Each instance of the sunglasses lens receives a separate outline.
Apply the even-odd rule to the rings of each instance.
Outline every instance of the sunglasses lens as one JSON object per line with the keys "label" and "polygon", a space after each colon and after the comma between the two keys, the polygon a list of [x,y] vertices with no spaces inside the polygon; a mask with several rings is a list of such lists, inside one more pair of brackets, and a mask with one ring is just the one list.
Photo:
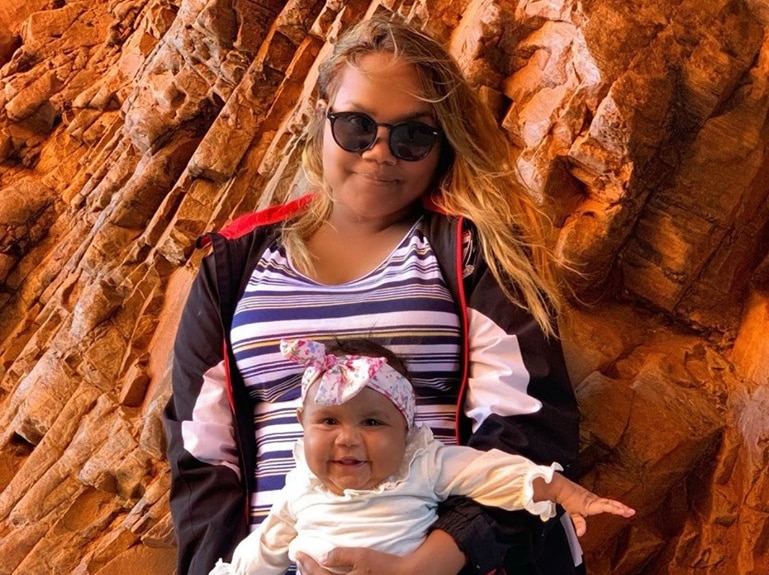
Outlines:
{"label": "sunglasses lens", "polygon": [[379,125],[389,126],[389,145],[391,152],[395,157],[407,161],[417,161],[422,159],[430,153],[437,139],[436,129],[424,123],[415,121],[409,121],[393,125],[385,124],[377,124],[372,118],[365,114],[354,112],[342,112],[327,114],[331,124],[332,135],[336,143],[343,149],[349,152],[360,153],[372,147],[376,140]]}
{"label": "sunglasses lens", "polygon": [[393,127],[390,134],[390,145],[393,155],[401,159],[408,161],[414,161],[422,159],[429,154],[436,140],[435,130],[431,127],[420,122],[406,122]]}
{"label": "sunglasses lens", "polygon": [[369,148],[373,144],[376,139],[377,129],[376,123],[366,115],[353,113],[354,114],[340,114],[335,116],[332,122],[332,134],[335,140],[340,147],[347,151],[357,153],[361,152]]}

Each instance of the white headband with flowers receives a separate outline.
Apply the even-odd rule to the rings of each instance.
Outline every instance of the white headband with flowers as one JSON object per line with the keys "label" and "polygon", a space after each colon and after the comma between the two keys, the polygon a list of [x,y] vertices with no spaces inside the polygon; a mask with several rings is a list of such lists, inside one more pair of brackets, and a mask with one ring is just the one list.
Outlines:
{"label": "white headband with flowers", "polygon": [[286,358],[306,367],[302,380],[301,391],[303,401],[311,385],[318,381],[319,385],[314,399],[320,405],[340,405],[354,397],[368,386],[391,400],[403,415],[409,428],[413,427],[415,408],[415,398],[412,385],[404,376],[389,365],[386,358],[357,355],[347,355],[339,356],[326,353],[326,348],[322,343],[304,339],[284,340],[280,343],[281,354]]}

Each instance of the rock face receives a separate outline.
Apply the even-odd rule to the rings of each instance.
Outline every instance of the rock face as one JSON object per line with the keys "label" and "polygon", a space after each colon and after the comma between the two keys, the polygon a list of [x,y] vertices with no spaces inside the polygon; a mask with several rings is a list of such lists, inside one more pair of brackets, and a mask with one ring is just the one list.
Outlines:
{"label": "rock face", "polygon": [[567,357],[583,413],[583,483],[635,505],[640,515],[630,522],[596,518],[583,541],[592,574],[766,574],[769,562],[769,340],[769,9],[763,0],[419,1],[90,0],[28,0],[0,5],[0,550],[0,574],[173,574],[174,541],[168,508],[169,479],[160,414],[167,397],[174,327],[200,257],[193,249],[194,237],[248,211],[283,199],[300,181],[297,170],[302,128],[308,117],[318,61],[339,31],[376,10],[399,12],[445,40],[516,145],[520,174],[557,223],[556,251],[573,263],[566,274],[575,296],[562,326]]}

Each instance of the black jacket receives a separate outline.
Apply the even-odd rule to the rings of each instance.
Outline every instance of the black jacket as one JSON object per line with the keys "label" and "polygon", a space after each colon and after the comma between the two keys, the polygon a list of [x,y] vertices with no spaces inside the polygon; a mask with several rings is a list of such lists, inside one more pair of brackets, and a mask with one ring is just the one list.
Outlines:
{"label": "black jacket", "polygon": [[[174,348],[173,393],[164,414],[168,440],[167,453],[172,473],[171,508],[178,544],[178,574],[206,575],[220,557],[228,560],[238,542],[248,534],[248,504],[253,486],[255,455],[255,435],[250,411],[236,408],[252,404],[233,358],[229,335],[234,309],[258,260],[279,230],[279,222],[307,201],[301,200],[240,218],[221,232],[204,236],[200,244],[213,246],[213,253],[205,257],[182,314]],[[557,338],[547,338],[529,313],[507,301],[476,249],[462,246],[462,230],[472,230],[470,223],[427,210],[425,232],[432,245],[457,307],[464,340],[463,376],[458,405],[463,405],[470,373],[468,330],[468,310],[473,310],[474,317],[489,318],[506,333],[515,335],[529,379],[526,393],[540,401],[543,407],[534,413],[504,417],[491,413],[473,434],[470,420],[462,414],[457,421],[458,442],[482,449],[496,448],[522,454],[543,465],[558,461],[574,480],[578,446],[578,409]],[[527,513],[486,509],[472,501],[455,497],[444,504],[435,526],[451,534],[468,558],[466,573],[485,574],[505,564],[511,573],[528,572],[521,565],[537,562],[541,574],[562,575],[572,572],[573,562],[563,546],[563,531],[558,517],[545,524]],[[201,462],[185,448],[184,425],[192,420],[205,372],[225,362],[239,473],[229,466]]]}

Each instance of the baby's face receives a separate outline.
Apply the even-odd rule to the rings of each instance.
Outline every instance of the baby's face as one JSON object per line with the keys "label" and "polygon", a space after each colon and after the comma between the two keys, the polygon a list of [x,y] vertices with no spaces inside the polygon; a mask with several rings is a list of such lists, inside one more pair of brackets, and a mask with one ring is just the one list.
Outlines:
{"label": "baby's face", "polygon": [[315,384],[308,392],[304,407],[300,412],[300,420],[304,429],[304,445],[305,457],[312,472],[334,493],[341,495],[344,489],[372,489],[399,469],[405,453],[407,429],[404,417],[391,401],[373,389],[367,387],[345,404],[330,406],[317,404],[314,400]]}

